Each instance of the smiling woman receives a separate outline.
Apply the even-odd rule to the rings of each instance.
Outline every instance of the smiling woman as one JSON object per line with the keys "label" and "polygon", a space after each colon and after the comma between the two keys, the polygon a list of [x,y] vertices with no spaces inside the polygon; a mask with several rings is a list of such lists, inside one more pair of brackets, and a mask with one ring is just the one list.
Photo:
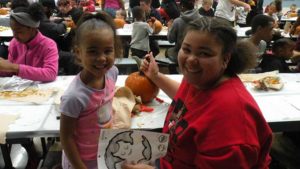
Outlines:
{"label": "smiling woman", "polygon": [[[182,46],[178,54],[178,62],[184,78],[180,84],[170,79],[166,76],[158,72],[158,67],[153,56],[150,54],[146,56],[151,61],[143,60],[142,69],[145,75],[151,79],[154,83],[173,99],[172,103],[167,114],[163,131],[170,134],[167,155],[160,159],[160,169],[202,168],[219,169],[219,168],[242,169],[254,168],[261,169],[268,168],[270,161],[269,153],[272,137],[271,131],[254,99],[248,92],[243,84],[236,74],[244,71],[255,63],[255,53],[254,46],[249,42],[238,42],[236,33],[228,23],[222,19],[203,17],[190,23],[184,35]],[[133,164],[123,164],[123,169],[141,169],[150,168],[152,167],[144,164],[131,165]]]}

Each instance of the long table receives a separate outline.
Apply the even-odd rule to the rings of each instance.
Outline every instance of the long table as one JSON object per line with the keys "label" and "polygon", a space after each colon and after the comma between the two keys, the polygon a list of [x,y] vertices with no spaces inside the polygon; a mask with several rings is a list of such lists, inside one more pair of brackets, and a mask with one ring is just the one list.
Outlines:
{"label": "long table", "polygon": [[[253,96],[261,109],[266,120],[274,132],[289,131],[300,131],[300,89],[299,91],[300,83],[300,73],[295,74],[279,74],[280,77],[284,84],[284,88],[279,91],[256,91],[250,83],[245,83],[245,85],[248,90]],[[40,104],[28,103],[3,100],[0,100],[0,118],[2,113],[16,113],[20,114],[20,118],[15,123],[11,125],[7,133],[7,140],[38,137],[59,137],[59,115],[57,102],[57,96],[54,95],[47,101]],[[160,91],[158,97],[164,101],[164,103],[160,103],[154,100],[150,105],[154,108],[154,113],[141,113],[141,115],[133,119],[131,128],[144,129],[150,129],[161,128],[163,125],[165,116],[171,100],[164,92]],[[61,90],[65,90],[73,79],[75,76],[59,76],[56,81],[50,83],[40,84],[40,88],[58,88]],[[117,86],[124,86],[127,75],[118,75]],[[181,81],[183,75],[167,75],[171,78],[177,81]]]}
{"label": "long table", "polygon": [[[246,87],[254,97],[261,109],[265,118],[270,125],[274,132],[283,131],[300,130],[300,89],[299,91],[300,84],[300,76],[299,72],[294,74],[279,74],[284,84],[283,90],[277,91],[256,91],[251,84],[245,83]],[[34,137],[47,136],[58,136],[59,132],[59,119],[56,117],[60,115],[57,110],[58,106],[55,102],[55,95],[46,102],[40,104],[0,100],[0,108],[1,112],[9,112],[20,113],[20,119],[16,121],[16,123],[11,125],[7,134],[7,139],[14,138]],[[58,88],[62,90],[66,89],[69,84],[73,80],[74,76],[59,76],[56,81],[44,84],[40,84],[40,88]],[[152,104],[155,106],[161,106],[161,108],[169,107],[167,106],[171,101],[164,92],[160,91],[158,97],[165,101],[165,105],[158,105]],[[118,75],[117,86],[124,86],[127,75]],[[178,82],[182,79],[182,75],[167,75]],[[145,125],[141,128],[153,128],[153,124],[148,126]],[[153,117],[149,116],[148,120]],[[155,125],[159,127],[159,123]],[[136,129],[136,126],[132,127]]]}

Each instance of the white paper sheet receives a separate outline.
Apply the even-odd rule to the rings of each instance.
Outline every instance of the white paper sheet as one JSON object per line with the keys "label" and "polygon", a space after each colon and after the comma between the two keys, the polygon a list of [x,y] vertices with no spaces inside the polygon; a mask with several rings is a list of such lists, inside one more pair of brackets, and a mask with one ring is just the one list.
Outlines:
{"label": "white paper sheet", "polygon": [[169,135],[160,133],[138,130],[122,130],[102,129],[99,140],[98,152],[98,156],[97,160],[99,169],[120,169],[120,165],[125,161],[140,163],[153,164],[155,160],[165,155],[167,150]]}
{"label": "white paper sheet", "polygon": [[165,119],[169,106],[169,104],[167,103],[160,103],[154,100],[149,104],[147,106],[154,108],[153,112],[142,112],[138,115],[132,117],[131,124],[131,128],[134,129],[149,129],[162,128],[162,127],[164,123]]}

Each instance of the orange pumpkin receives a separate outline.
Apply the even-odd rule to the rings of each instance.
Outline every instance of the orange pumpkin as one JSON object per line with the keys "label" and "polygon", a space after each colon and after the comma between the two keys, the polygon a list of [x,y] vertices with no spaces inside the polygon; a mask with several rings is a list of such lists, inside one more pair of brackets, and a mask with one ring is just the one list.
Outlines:
{"label": "orange pumpkin", "polygon": [[297,17],[297,13],[295,12],[293,12],[289,14],[289,17]]}
{"label": "orange pumpkin", "polygon": [[6,9],[0,8],[0,15],[7,15],[8,13],[8,11]]}
{"label": "orange pumpkin", "polygon": [[155,26],[155,29],[153,33],[156,34],[157,34],[161,31],[163,26],[161,22],[158,20],[156,18],[154,22],[148,22],[148,23],[152,28],[152,24],[156,25]]}
{"label": "orange pumpkin", "polygon": [[114,21],[116,28],[116,29],[123,28],[125,24],[125,21],[122,19],[115,18]]}
{"label": "orange pumpkin", "polygon": [[149,79],[144,75],[139,72],[136,72],[129,74],[125,82],[125,86],[130,88],[134,94],[134,95],[139,96],[140,96],[143,103],[148,103],[154,99],[157,95],[159,91],[159,88]]}

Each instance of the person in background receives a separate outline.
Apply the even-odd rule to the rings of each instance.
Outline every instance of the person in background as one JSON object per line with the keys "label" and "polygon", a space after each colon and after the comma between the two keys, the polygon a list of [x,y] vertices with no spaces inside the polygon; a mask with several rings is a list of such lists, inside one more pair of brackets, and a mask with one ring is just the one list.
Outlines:
{"label": "person in background", "polygon": [[121,47],[117,37],[113,20],[107,13],[103,12],[95,14],[85,13],[80,20],[76,31],[74,49],[77,58],[78,64],[82,67],[82,71],[75,77],[61,98],[60,110],[61,114],[60,125],[60,138],[63,151],[62,158],[62,167],[65,169],[98,169],[97,164],[97,156],[99,137],[101,128],[106,128],[110,127],[112,120],[112,101],[114,94],[115,84],[117,80],[118,70],[114,65],[114,58],[121,55]]}
{"label": "person in background", "polygon": [[127,15],[125,10],[121,9],[120,9],[116,11],[116,15],[115,18],[118,19],[123,19],[121,20],[127,21]]}
{"label": "person in background", "polygon": [[95,1],[93,0],[80,0],[79,4],[79,8],[82,8],[82,11],[85,12],[95,12]]}
{"label": "person in background", "polygon": [[215,11],[215,16],[225,20],[231,24],[233,27],[234,25],[236,14],[235,14],[236,12],[235,7],[238,6],[244,7],[244,10],[247,12],[249,12],[251,9],[250,5],[242,1],[238,0],[223,0],[219,1]]}
{"label": "person in background", "polygon": [[29,2],[26,0],[11,0],[11,5],[10,6],[11,10],[13,10],[18,7],[28,7],[29,6]]}
{"label": "person in background", "polygon": [[58,71],[58,52],[56,44],[52,39],[46,37],[39,32],[38,28],[42,19],[44,15],[43,11],[41,9],[39,4],[35,3],[27,7],[18,7],[11,11],[10,16],[10,26],[12,30],[13,34],[13,38],[10,42],[8,59],[6,60],[0,58],[0,76],[9,76],[16,75],[22,78],[37,81],[48,82],[53,81],[56,79]]}
{"label": "person in background", "polygon": [[67,28],[67,24],[68,23],[64,22],[57,23],[50,21],[50,17],[52,16],[53,12],[55,9],[56,8],[54,0],[41,0],[41,2],[40,3],[45,15],[44,16],[40,24],[39,29],[42,34],[52,39],[57,43],[59,49],[60,47],[60,41],[62,38],[61,36],[65,33],[66,33]]}
{"label": "person in background", "polygon": [[300,10],[298,10],[297,13],[298,16],[296,20],[292,25],[290,31],[290,36],[296,35],[296,36],[300,35]]}
{"label": "person in background", "polygon": [[214,16],[214,11],[212,7],[213,3],[213,0],[203,0],[202,3],[202,5],[199,9],[199,14],[203,16],[207,16],[212,17]]}
{"label": "person in background", "polygon": [[57,5],[59,10],[59,14],[58,12],[57,17],[58,17],[62,18],[54,21],[56,22],[69,21],[64,18],[66,18],[71,19],[75,25],[81,16],[83,12],[78,8],[75,7],[71,5],[70,0],[58,0]]}
{"label": "person in background", "polygon": [[280,0],[275,0],[269,4],[266,8],[265,11],[265,15],[271,16],[274,19],[275,23],[274,27],[277,28],[279,27],[279,22],[278,24],[279,20],[278,13],[280,13],[282,9],[282,1]]}
{"label": "person in background", "polygon": [[290,6],[290,10],[285,13],[284,16],[291,17],[292,13],[293,14],[297,16],[297,5],[295,4],[291,4]]}
{"label": "person in background", "polygon": [[286,62],[286,60],[289,60],[293,55],[293,51],[295,47],[295,42],[290,39],[286,38],[282,38],[275,41],[272,46],[272,54],[265,54],[262,56],[262,60],[259,66],[261,68],[262,72],[265,72],[277,70],[281,73],[290,73],[292,72],[289,67],[289,66]]}
{"label": "person in background", "polygon": [[240,27],[247,27],[248,25],[246,23],[246,19],[248,12],[245,11],[243,7],[236,7],[236,24]]}
{"label": "person in background", "polygon": [[150,18],[153,17],[163,23],[161,17],[159,13],[156,9],[151,6],[151,2],[153,1],[150,0],[140,0],[140,5],[145,12],[146,16],[146,20],[152,19]]}
{"label": "person in background", "polygon": [[111,15],[114,19],[115,18],[116,12],[117,10],[121,9],[125,10],[124,3],[124,1],[122,0],[102,0],[101,3],[101,8],[105,10],[104,11]]}
{"label": "person in background", "polygon": [[168,28],[168,32],[167,36],[168,40],[171,44],[175,42],[175,46],[167,49],[165,55],[172,61],[176,63],[178,63],[177,55],[181,47],[181,43],[183,38],[184,32],[185,29],[189,22],[190,22],[201,17],[201,16],[196,8],[195,10],[195,0],[181,0],[180,3],[181,12],[181,16],[175,19],[174,22],[169,22]]}
{"label": "person in background", "polygon": [[180,15],[180,10],[175,0],[162,0],[161,5],[160,9],[159,7],[159,12],[161,16],[163,21],[165,24],[169,22],[171,20],[173,20],[179,17]]}
{"label": "person in background", "polygon": [[[159,72],[157,64],[151,54],[147,55],[142,64],[141,69],[148,78],[173,99],[166,117],[163,129],[163,133],[170,133],[167,154],[160,159],[160,169],[208,168],[211,169],[248,169],[252,168],[259,169],[267,169],[270,162],[269,152],[272,140],[272,132],[269,126],[265,120],[259,107],[252,96],[247,90],[237,75],[255,64],[253,49],[253,44],[243,41],[239,42],[235,31],[227,22],[219,18],[207,17],[203,17],[190,23],[183,40],[181,48],[178,55],[178,61],[183,77],[181,84],[171,79]],[[132,164],[129,162],[122,164],[122,169],[152,169],[155,167],[144,164]]]}
{"label": "person in background", "polygon": [[[161,17],[159,13],[156,9],[151,6],[151,0],[140,0],[140,5],[144,11],[146,15],[145,16],[146,21],[149,22],[153,22],[153,18],[154,18],[159,21],[163,24],[163,22]],[[152,52],[154,56],[156,56],[160,53],[160,49],[157,41],[152,39],[150,39],[150,49]]]}
{"label": "person in background", "polygon": [[248,40],[254,44],[257,48],[257,53],[256,55],[257,59],[257,63],[260,63],[261,59],[261,57],[266,51],[267,47],[267,43],[268,43],[272,40],[273,36],[273,30],[275,21],[274,20],[272,17],[266,15],[260,14],[261,15],[257,15],[252,19],[251,30],[251,35],[249,39]]}
{"label": "person in background", "polygon": [[250,26],[252,21],[253,17],[257,16],[255,15],[263,14],[263,6],[264,0],[249,0],[253,2],[250,6],[251,6],[251,10],[248,13],[246,19],[246,23],[249,27]]}
{"label": "person in background", "polygon": [[132,39],[130,45],[131,51],[131,55],[133,56],[137,56],[140,58],[144,58],[144,57],[150,50],[149,38],[149,34],[151,34],[153,33],[155,29],[155,25],[153,23],[151,28],[147,22],[143,21],[145,20],[145,13],[143,9],[139,6],[137,6],[132,9],[133,19],[134,17],[133,28],[131,38]]}

